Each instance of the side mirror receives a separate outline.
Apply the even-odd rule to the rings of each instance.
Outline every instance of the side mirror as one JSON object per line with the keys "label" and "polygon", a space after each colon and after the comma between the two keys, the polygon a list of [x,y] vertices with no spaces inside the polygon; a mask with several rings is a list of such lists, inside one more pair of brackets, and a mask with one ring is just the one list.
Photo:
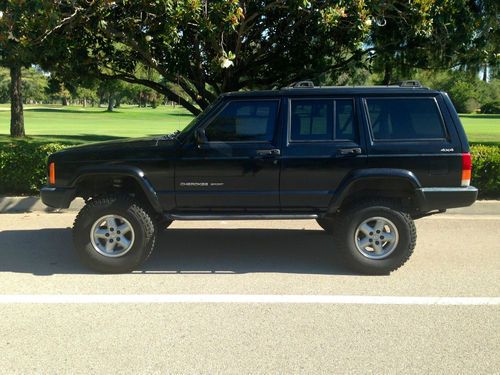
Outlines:
{"label": "side mirror", "polygon": [[205,133],[205,129],[201,128],[199,128],[195,130],[194,135],[196,143],[199,145],[203,144],[207,142],[207,138]]}

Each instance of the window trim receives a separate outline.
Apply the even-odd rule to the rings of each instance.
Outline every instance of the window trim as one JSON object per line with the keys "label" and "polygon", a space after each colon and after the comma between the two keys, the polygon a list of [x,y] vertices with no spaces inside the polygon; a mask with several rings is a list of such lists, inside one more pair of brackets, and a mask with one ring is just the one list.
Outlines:
{"label": "window trim", "polygon": [[[440,107],[435,96],[407,96],[403,97],[383,96],[370,96],[368,97],[362,97],[362,101],[366,118],[367,119],[368,127],[370,138],[372,144],[379,142],[407,142],[430,141],[438,142],[439,141],[449,141],[450,138],[447,127],[446,128],[443,115]],[[392,100],[417,100],[419,99],[432,100],[436,106],[439,117],[441,123],[441,127],[443,131],[443,137],[437,138],[394,138],[390,139],[384,138],[375,138],[374,133],[373,135],[372,121],[369,110],[367,100],[371,99]]]}
{"label": "window trim", "polygon": [[[287,130],[287,144],[312,143],[317,143],[330,144],[338,142],[344,142],[359,143],[359,132],[357,128],[357,122],[356,107],[356,102],[354,97],[329,97],[314,96],[312,97],[288,97]],[[292,139],[291,123],[292,109],[292,101],[301,101],[303,100],[317,101],[322,100],[329,100],[333,102],[333,124],[332,139],[314,140],[296,140]],[[353,127],[358,138],[357,140],[354,140],[342,138],[336,139],[335,137],[337,124],[336,119],[337,103],[335,103],[339,100],[347,100],[352,103],[353,115]]]}
{"label": "window trim", "polygon": [[281,98],[263,98],[261,99],[257,98],[237,99],[228,99],[226,103],[202,125],[199,128],[206,130],[207,127],[210,126],[220,113],[226,109],[226,107],[235,102],[258,102],[273,101],[278,103],[277,107],[276,114],[275,122],[273,132],[273,137],[271,140],[259,141],[250,141],[246,140],[242,141],[211,141],[209,140],[205,143],[214,145],[223,144],[273,144],[275,141],[280,115],[281,103]]}

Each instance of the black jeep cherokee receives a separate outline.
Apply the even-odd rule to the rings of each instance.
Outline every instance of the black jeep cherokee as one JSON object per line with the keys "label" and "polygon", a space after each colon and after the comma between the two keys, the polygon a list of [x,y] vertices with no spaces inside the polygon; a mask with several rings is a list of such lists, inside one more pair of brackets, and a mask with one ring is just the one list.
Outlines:
{"label": "black jeep cherokee", "polygon": [[467,139],[457,114],[447,94],[412,84],[384,87],[310,87],[309,83],[273,91],[241,92],[224,94],[181,132],[161,137],[107,142],[70,148],[50,156],[48,163],[49,184],[41,190],[42,201],[50,207],[67,208],[75,197],[83,197],[87,203],[74,222],[74,243],[81,260],[94,270],[112,273],[132,271],[148,258],[154,247],[157,228],[168,226],[173,220],[284,219],[313,219],[332,236],[332,251],[340,251],[350,268],[368,274],[384,274],[399,268],[412,254],[416,240],[415,219],[450,208],[471,205],[477,198],[477,189],[470,186],[471,160]]}

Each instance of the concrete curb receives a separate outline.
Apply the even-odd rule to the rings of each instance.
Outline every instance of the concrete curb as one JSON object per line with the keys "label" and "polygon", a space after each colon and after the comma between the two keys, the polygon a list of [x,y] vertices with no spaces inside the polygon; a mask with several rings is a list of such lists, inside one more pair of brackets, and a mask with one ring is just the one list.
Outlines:
{"label": "concrete curb", "polygon": [[[73,201],[71,205],[68,209],[60,210],[51,208],[44,205],[41,201],[39,197],[33,196],[27,196],[25,197],[0,197],[0,213],[15,213],[38,212],[75,212],[80,210],[84,205],[83,199],[79,198]],[[448,215],[500,215],[500,200],[482,200],[469,207],[459,208],[449,210],[445,213]]]}

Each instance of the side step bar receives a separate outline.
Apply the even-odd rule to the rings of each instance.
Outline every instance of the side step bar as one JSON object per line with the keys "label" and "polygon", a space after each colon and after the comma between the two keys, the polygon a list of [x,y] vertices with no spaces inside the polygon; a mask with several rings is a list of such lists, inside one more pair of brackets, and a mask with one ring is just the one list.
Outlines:
{"label": "side step bar", "polygon": [[206,220],[283,220],[306,219],[316,219],[320,216],[317,214],[281,214],[277,213],[269,214],[233,213],[235,214],[225,213],[202,213],[204,214],[196,213],[173,213],[164,215],[167,220],[181,220],[185,221]]}

